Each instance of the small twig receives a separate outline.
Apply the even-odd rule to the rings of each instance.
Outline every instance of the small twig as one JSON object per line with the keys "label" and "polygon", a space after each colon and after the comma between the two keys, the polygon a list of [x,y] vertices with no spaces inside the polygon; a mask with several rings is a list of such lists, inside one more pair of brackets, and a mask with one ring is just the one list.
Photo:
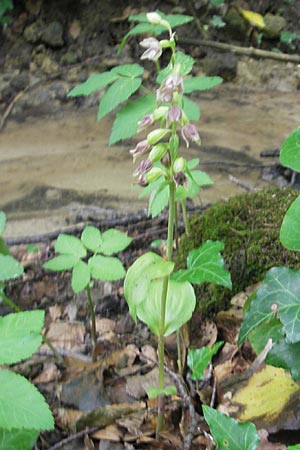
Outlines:
{"label": "small twig", "polygon": [[76,433],[62,440],[53,446],[48,449],[49,450],[58,450],[64,446],[65,445],[77,439],[85,436],[85,435],[93,433],[98,430],[98,427],[92,427],[94,428],[89,428]]}
{"label": "small twig", "polygon": [[229,180],[238,186],[243,188],[244,189],[249,192],[251,192],[255,189],[253,187],[246,183],[234,176],[230,175],[229,176]]}

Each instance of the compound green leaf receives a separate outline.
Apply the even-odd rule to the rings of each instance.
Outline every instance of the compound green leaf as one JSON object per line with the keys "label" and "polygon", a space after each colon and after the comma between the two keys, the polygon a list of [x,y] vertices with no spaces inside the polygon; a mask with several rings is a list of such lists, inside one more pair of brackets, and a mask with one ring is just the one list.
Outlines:
{"label": "compound green leaf", "polygon": [[107,89],[102,98],[99,105],[97,120],[101,120],[101,119],[115,108],[121,103],[128,99],[132,94],[138,90],[141,84],[142,80],[141,78],[121,78],[116,81]]}
{"label": "compound green leaf", "polygon": [[84,290],[89,283],[90,281],[90,270],[88,265],[84,262],[80,260],[74,265],[74,267],[72,273],[71,286],[74,292],[74,293],[78,293]]}
{"label": "compound green leaf", "polygon": [[125,278],[124,287],[124,294],[129,307],[130,314],[134,320],[136,320],[137,306],[146,299],[151,280],[164,277],[170,275],[174,267],[174,263],[170,261],[168,262],[158,255],[152,252],[148,252],[137,259],[128,270]]}
{"label": "compound green leaf", "polygon": [[224,261],[220,253],[224,246],[223,242],[219,241],[206,241],[200,248],[192,250],[189,254],[187,260],[187,269],[180,270],[172,275],[172,279],[179,281],[187,281],[198,284],[204,282],[211,282],[230,288],[232,287],[230,273],[224,268]]}
{"label": "compound green leaf", "polygon": [[194,91],[199,91],[208,90],[216,86],[217,86],[223,82],[223,79],[220,77],[191,77],[184,80],[184,92],[185,94],[190,93]]}
{"label": "compound green leaf", "polygon": [[123,65],[117,66],[112,69],[111,68],[111,73],[119,75],[119,76],[133,78],[141,76],[144,72],[144,68],[141,66],[137,64],[125,64]]}
{"label": "compound green leaf", "polygon": [[197,103],[189,99],[188,97],[184,96],[183,97],[184,102],[184,106],[183,108],[184,112],[187,116],[190,121],[196,121],[200,119],[200,109]]}
{"label": "compound green leaf", "polygon": [[40,431],[35,430],[13,429],[9,431],[0,427],[0,449],[5,450],[28,450],[32,449],[36,441]]}
{"label": "compound green leaf", "polygon": [[176,395],[177,392],[176,387],[175,385],[171,385],[162,389],[154,387],[148,387],[146,391],[148,396],[150,399],[154,399],[158,397],[163,395],[166,396],[172,395]]}
{"label": "compound green leaf", "polygon": [[267,272],[265,279],[257,291],[244,318],[240,332],[239,343],[242,343],[253,330],[264,322],[272,318],[276,314],[283,325],[287,338],[290,343],[295,343],[300,341],[300,270],[293,270],[283,267],[274,267]]}
{"label": "compound green leaf", "polygon": [[49,430],[54,428],[54,421],[50,410],[44,398],[36,388],[25,378],[8,370],[3,370],[0,370],[0,428],[5,429],[9,431],[15,428],[19,429],[38,430]]}
{"label": "compound green leaf", "polygon": [[293,202],[289,208],[285,215],[281,226],[280,235],[280,241],[287,249],[296,251],[300,250],[300,196],[298,196]]}
{"label": "compound green leaf", "polygon": [[56,252],[59,253],[76,256],[78,258],[83,258],[85,257],[87,253],[85,248],[80,239],[74,236],[65,234],[60,234],[56,242],[54,247]]}
{"label": "compound green leaf", "polygon": [[114,81],[119,78],[118,74],[111,71],[92,75],[84,82],[76,86],[68,93],[68,97],[74,97],[83,95],[87,96],[94,92],[102,89],[106,86]]}
{"label": "compound green leaf", "polygon": [[204,417],[210,428],[210,431],[217,445],[217,450],[256,450],[259,444],[260,439],[254,424],[252,423],[239,423],[234,419],[227,416],[214,409],[204,405],[203,410]]}
{"label": "compound green leaf", "polygon": [[[190,319],[195,308],[196,300],[194,290],[191,284],[187,282],[180,282],[169,280],[166,304],[165,322],[164,331],[164,337],[169,335],[178,329]],[[147,324],[151,331],[157,336],[159,334],[161,311],[161,303],[163,284],[163,280],[153,280],[149,285],[146,298],[137,305],[137,315],[140,320]]]}
{"label": "compound green leaf", "polygon": [[138,122],[143,119],[144,115],[151,113],[155,109],[156,101],[154,94],[148,94],[150,95],[143,96],[134,101],[130,101],[118,112],[115,120],[113,124],[112,130],[109,141],[109,146],[121,140],[126,139],[136,134],[138,127]]}
{"label": "compound green leaf", "polygon": [[79,259],[77,256],[68,254],[64,254],[53,258],[45,263],[43,265],[44,268],[49,270],[58,271],[62,271],[72,269]]}
{"label": "compound green leaf", "polygon": [[126,273],[121,261],[115,257],[96,255],[89,259],[88,263],[92,276],[97,279],[104,281],[115,281],[124,278]]}
{"label": "compound green leaf", "polygon": [[284,142],[280,154],[280,162],[283,166],[288,167],[296,171],[300,171],[300,129],[296,128],[288,137]]}
{"label": "compound green leaf", "polygon": [[222,341],[214,344],[212,348],[205,346],[200,348],[194,349],[189,349],[188,353],[187,362],[188,366],[192,372],[191,378],[194,380],[201,380],[203,377],[204,371],[207,366],[211,362],[212,358],[223,344]]}
{"label": "compound green leaf", "polygon": [[24,271],[23,267],[15,258],[10,255],[6,255],[0,254],[0,281],[4,281],[16,278],[22,275],[23,271]]}
{"label": "compound green leaf", "polygon": [[102,234],[102,242],[99,250],[102,254],[107,255],[111,255],[121,251],[128,247],[128,245],[132,242],[132,238],[128,237],[127,234],[115,229],[109,229]]}
{"label": "compound green leaf", "polygon": [[81,238],[81,240],[85,247],[89,250],[93,252],[95,252],[100,246],[102,242],[102,238],[99,229],[93,226],[86,226],[82,233]]}
{"label": "compound green leaf", "polygon": [[44,311],[38,310],[8,314],[4,317],[0,317],[0,340],[1,344],[0,349],[0,365],[5,364],[13,364],[31,356],[31,355],[37,351],[42,341],[41,331],[44,323]]}
{"label": "compound green leaf", "polygon": [[5,229],[6,225],[6,216],[4,212],[2,211],[0,211],[0,235],[2,235]]}

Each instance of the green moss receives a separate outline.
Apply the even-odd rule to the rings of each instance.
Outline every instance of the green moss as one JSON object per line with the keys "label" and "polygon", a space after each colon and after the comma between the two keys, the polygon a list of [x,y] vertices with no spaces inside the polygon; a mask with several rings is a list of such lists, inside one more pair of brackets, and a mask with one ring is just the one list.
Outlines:
{"label": "green moss", "polygon": [[289,251],[283,247],[279,240],[279,233],[283,217],[289,206],[299,193],[290,189],[270,189],[234,197],[226,202],[220,202],[212,206],[203,213],[194,215],[191,219],[191,233],[189,237],[183,235],[180,242],[180,249],[176,261],[177,268],[185,267],[187,254],[192,249],[198,247],[207,240],[222,240],[226,246],[223,255],[225,263],[231,274],[233,286],[232,291],[212,284],[204,284],[196,287],[196,292],[199,309],[202,315],[211,315],[227,307],[232,296],[253,284],[263,279],[265,272],[272,267],[284,265],[294,268],[300,267],[300,253]]}

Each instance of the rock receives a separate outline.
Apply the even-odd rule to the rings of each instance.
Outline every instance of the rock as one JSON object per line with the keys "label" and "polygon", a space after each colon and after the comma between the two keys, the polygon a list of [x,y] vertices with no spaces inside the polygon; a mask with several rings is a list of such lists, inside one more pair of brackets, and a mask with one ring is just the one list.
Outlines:
{"label": "rock", "polygon": [[226,25],[225,29],[232,37],[240,40],[244,40],[247,36],[248,26],[246,22],[239,12],[236,7],[232,7],[230,8],[229,8],[224,18]]}
{"label": "rock", "polygon": [[16,90],[17,91],[21,91],[25,89],[29,84],[30,80],[29,73],[27,72],[22,72],[11,79],[10,86]]}
{"label": "rock", "polygon": [[57,21],[52,21],[54,22],[49,23],[46,27],[42,29],[41,33],[42,41],[47,45],[50,47],[55,48],[63,47],[64,43],[63,36],[63,27],[61,23]]}
{"label": "rock", "polygon": [[59,65],[52,59],[47,55],[45,55],[41,64],[41,68],[43,72],[47,75],[57,75],[60,69]]}
{"label": "rock", "polygon": [[264,17],[264,21],[266,25],[265,29],[263,30],[263,34],[266,39],[278,39],[280,36],[281,31],[286,27],[286,20],[282,17],[278,15],[274,15],[270,13],[267,13]]}
{"label": "rock", "polygon": [[71,65],[77,63],[79,58],[78,57],[77,53],[72,51],[68,51],[68,52],[63,55],[62,54],[61,60],[60,60],[62,64],[69,65]]}
{"label": "rock", "polygon": [[237,58],[231,51],[226,53],[211,53],[204,59],[203,64],[203,68],[205,73],[209,76],[220,76],[226,81],[232,81],[236,77],[237,71]]}
{"label": "rock", "polygon": [[35,44],[40,41],[41,37],[41,25],[39,22],[35,22],[30,25],[26,27],[23,33],[23,36],[26,42],[33,44]]}

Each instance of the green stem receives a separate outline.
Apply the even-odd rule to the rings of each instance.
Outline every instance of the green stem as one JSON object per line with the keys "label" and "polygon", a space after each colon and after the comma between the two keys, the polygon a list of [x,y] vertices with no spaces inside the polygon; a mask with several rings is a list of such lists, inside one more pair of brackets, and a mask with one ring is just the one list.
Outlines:
{"label": "green stem", "polygon": [[1,298],[5,304],[9,306],[14,312],[21,312],[22,310],[21,308],[17,306],[14,302],[7,297],[6,298],[5,294],[1,294]]}
{"label": "green stem", "polygon": [[177,348],[177,359],[178,371],[181,375],[182,373],[182,362],[181,345],[181,339],[180,330],[179,328],[176,332]]}
{"label": "green stem", "polygon": [[[163,281],[161,304],[160,322],[158,340],[158,356],[159,378],[159,388],[163,390],[165,386],[164,363],[164,333],[165,325],[166,305],[168,288],[169,280],[169,276],[166,276]],[[168,227],[167,248],[167,252],[166,256],[168,261],[172,260],[174,225],[175,213],[176,204],[175,203],[175,186],[173,182],[171,182],[169,188],[169,208]],[[160,396],[158,400],[158,414],[156,428],[156,435],[158,436],[163,427],[164,423],[164,396]]]}
{"label": "green stem", "polygon": [[187,213],[186,205],[186,201],[184,200],[182,200],[181,203],[182,212],[185,228],[186,233],[188,237],[190,234],[190,225]]}
{"label": "green stem", "polygon": [[93,350],[92,359],[94,363],[96,360],[95,350],[96,344],[96,325],[94,308],[91,296],[90,284],[87,284],[86,288],[88,303],[89,308],[91,317],[92,324],[91,325],[91,337],[93,345]]}

